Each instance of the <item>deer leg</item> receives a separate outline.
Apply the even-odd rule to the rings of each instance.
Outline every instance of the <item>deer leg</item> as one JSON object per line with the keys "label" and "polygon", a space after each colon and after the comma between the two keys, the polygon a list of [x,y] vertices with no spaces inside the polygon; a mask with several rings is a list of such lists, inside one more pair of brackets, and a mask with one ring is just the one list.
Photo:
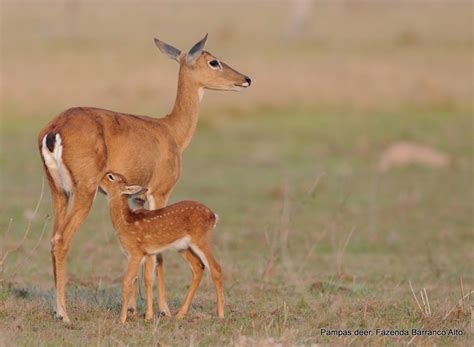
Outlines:
{"label": "deer leg", "polygon": [[47,169],[45,171],[47,175],[48,181],[50,187],[52,199],[52,203],[54,211],[54,222],[52,235],[51,242],[51,251],[55,289],[57,286],[57,280],[55,263],[54,248],[55,242],[54,242],[56,234],[59,228],[63,222],[66,215],[68,204],[68,196],[64,191],[57,189]]}
{"label": "deer leg", "polygon": [[54,266],[56,274],[56,296],[57,306],[56,317],[63,320],[65,322],[70,322],[66,310],[66,295],[65,291],[66,281],[66,259],[70,242],[74,234],[87,215],[92,205],[95,190],[84,193],[85,192],[80,190],[78,194],[73,196],[72,207],[62,224],[58,229],[53,238],[53,252]]}
{"label": "deer leg", "polygon": [[190,305],[197,289],[201,281],[203,272],[204,270],[204,266],[199,257],[194,254],[190,249],[180,251],[180,253],[190,266],[193,273],[193,277],[192,282],[186,295],[182,305],[178,312],[176,316],[178,318],[183,318],[187,313]]}
{"label": "deer leg", "polygon": [[221,268],[213,256],[210,245],[204,244],[198,247],[207,261],[211,272],[211,275],[215,285],[216,296],[217,302],[217,314],[219,318],[224,318],[224,294],[222,282],[222,273]]}
{"label": "deer leg", "polygon": [[144,277],[146,292],[147,300],[147,304],[145,318],[147,320],[153,319],[153,275],[154,275],[153,271],[155,267],[155,257],[151,256],[147,256],[144,267]]}
{"label": "deer leg", "polygon": [[143,256],[130,256],[128,263],[127,273],[126,274],[123,281],[122,302],[122,306],[120,318],[121,324],[125,323],[127,316],[127,312],[128,302],[130,297],[130,293],[134,282],[137,276],[141,260],[142,260]]}

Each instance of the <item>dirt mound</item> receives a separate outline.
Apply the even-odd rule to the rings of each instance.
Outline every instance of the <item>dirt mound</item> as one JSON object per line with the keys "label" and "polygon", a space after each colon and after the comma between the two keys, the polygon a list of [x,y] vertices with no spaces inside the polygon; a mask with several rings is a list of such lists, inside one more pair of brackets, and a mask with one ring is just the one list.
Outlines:
{"label": "dirt mound", "polygon": [[395,167],[401,167],[413,164],[419,164],[435,168],[440,168],[445,167],[450,164],[450,159],[449,155],[428,146],[412,142],[406,142],[402,141],[391,144],[382,154],[378,164],[378,170],[381,172],[385,172]]}

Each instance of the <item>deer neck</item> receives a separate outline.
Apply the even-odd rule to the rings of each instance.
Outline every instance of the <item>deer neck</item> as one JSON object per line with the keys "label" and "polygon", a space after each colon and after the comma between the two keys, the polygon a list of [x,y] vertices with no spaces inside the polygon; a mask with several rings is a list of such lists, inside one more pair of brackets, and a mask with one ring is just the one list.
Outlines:
{"label": "deer neck", "polygon": [[177,94],[174,106],[170,114],[165,117],[165,120],[169,125],[173,132],[176,141],[181,150],[184,151],[189,144],[196,130],[198,119],[199,108],[203,92],[203,88],[201,87],[189,77],[188,73],[182,68],[180,68],[178,83]]}

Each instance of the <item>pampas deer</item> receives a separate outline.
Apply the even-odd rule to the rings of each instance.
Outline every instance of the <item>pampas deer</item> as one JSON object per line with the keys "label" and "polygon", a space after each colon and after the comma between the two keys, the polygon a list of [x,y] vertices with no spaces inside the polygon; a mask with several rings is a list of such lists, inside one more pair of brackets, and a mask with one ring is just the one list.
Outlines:
{"label": "pampas deer", "polygon": [[[211,249],[211,234],[217,222],[217,216],[207,207],[199,202],[189,201],[183,201],[160,209],[152,210],[139,209],[131,210],[128,203],[129,196],[145,193],[146,189],[137,185],[129,185],[124,177],[115,173],[107,173],[101,182],[101,186],[107,192],[112,223],[117,232],[121,245],[128,258],[128,269],[123,281],[122,306],[120,319],[123,324],[127,317],[127,309],[132,287],[137,275],[139,267],[145,256],[156,255],[168,249],[174,249],[180,252],[183,257],[189,264],[193,272],[193,280],[182,305],[177,315],[178,319],[184,317],[199,285],[205,268],[210,270],[215,286],[217,302],[217,314],[219,318],[224,318],[224,297],[221,272],[221,268],[213,256]],[[149,276],[145,276],[145,284],[147,295],[147,306],[145,318],[149,320],[153,318],[152,301],[152,280]]]}
{"label": "pampas deer", "polygon": [[[186,53],[155,38],[156,44],[162,53],[179,63],[179,74],[176,100],[172,111],[164,117],[160,118],[133,115],[90,107],[79,107],[68,109],[60,114],[41,130],[38,136],[38,144],[51,192],[55,215],[51,245],[51,251],[56,292],[56,317],[65,322],[70,322],[66,309],[66,264],[69,247],[73,236],[88,214],[102,178],[107,171],[121,172],[129,181],[147,188],[146,198],[151,209],[164,207],[180,176],[182,154],[189,144],[196,130],[200,102],[205,89],[238,91],[250,87],[251,81],[249,77],[236,71],[204,49],[207,35]],[[166,300],[161,254],[156,255],[156,273],[159,292],[159,309],[167,315],[171,315]],[[155,257],[147,257],[145,264],[145,276],[152,277],[155,263]],[[136,311],[135,294],[131,294],[130,309]]]}

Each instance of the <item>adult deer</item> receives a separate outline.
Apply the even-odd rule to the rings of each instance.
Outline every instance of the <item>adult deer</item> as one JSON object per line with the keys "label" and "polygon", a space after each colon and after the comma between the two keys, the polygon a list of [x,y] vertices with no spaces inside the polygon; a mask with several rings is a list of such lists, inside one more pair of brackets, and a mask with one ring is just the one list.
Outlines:
{"label": "adult deer", "polygon": [[[250,78],[233,69],[204,49],[208,34],[186,53],[157,39],[154,40],[161,52],[180,63],[176,101],[171,113],[160,119],[144,116],[138,116],[90,107],[78,107],[69,109],[61,113],[40,131],[38,138],[38,144],[51,191],[55,217],[51,242],[51,250],[56,293],[56,318],[69,323],[66,307],[66,259],[71,239],[78,228],[88,214],[102,178],[107,171],[119,172],[129,181],[147,188],[146,198],[151,209],[165,207],[172,190],[180,177],[182,153],[190,143],[197,126],[199,106],[204,89],[239,91],[250,86]],[[159,309],[166,314],[171,315],[166,300],[163,273],[162,256],[157,255],[156,271],[159,293]],[[147,257],[145,264],[145,279],[152,278],[155,265],[155,257]],[[135,293],[132,293],[130,305],[132,311],[136,309]],[[195,256],[192,252],[186,251],[186,258]]]}

